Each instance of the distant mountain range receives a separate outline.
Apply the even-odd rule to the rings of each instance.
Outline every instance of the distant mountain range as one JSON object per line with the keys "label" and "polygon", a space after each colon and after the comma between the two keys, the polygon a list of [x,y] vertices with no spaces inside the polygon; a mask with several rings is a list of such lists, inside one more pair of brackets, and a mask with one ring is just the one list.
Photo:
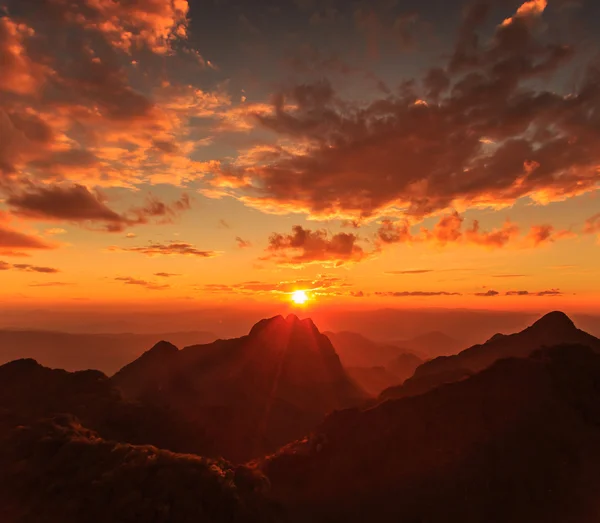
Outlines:
{"label": "distant mountain range", "polygon": [[23,358],[32,358],[44,366],[74,371],[89,369],[96,369],[110,375],[114,373],[129,362],[141,355],[147,349],[162,339],[167,339],[179,346],[213,342],[217,337],[209,332],[175,332],[159,334],[76,334],[48,331],[0,329],[0,364]]}
{"label": "distant mountain range", "polygon": [[376,395],[388,387],[402,383],[413,374],[415,369],[425,361],[416,354],[398,345],[376,342],[367,338],[360,334],[346,331],[338,333],[329,332],[325,333],[332,343],[349,375],[363,388],[371,394]]}
{"label": "distant mountain range", "polygon": [[[420,365],[410,379],[372,399],[356,382],[353,373],[363,372],[362,380],[374,389],[396,363],[401,372],[414,362],[412,352],[344,332],[339,357],[333,343],[311,320],[278,316],[258,322],[246,336],[179,349],[167,340],[159,342],[110,378],[98,371],[69,372],[47,368],[28,358],[0,366],[0,520],[11,523],[80,521],[132,523],[136,521],[267,523],[407,523],[554,522],[591,523],[597,521],[600,490],[600,340],[577,328],[566,315],[555,311],[515,334],[499,335],[455,355],[435,358]],[[343,368],[344,359],[360,363],[384,361],[390,354],[395,358],[381,366]],[[359,359],[372,354],[383,360]]]}
{"label": "distant mountain range", "polygon": [[381,399],[399,398],[422,393],[445,383],[457,381],[485,369],[499,359],[511,357],[527,357],[536,349],[562,344],[579,344],[600,351],[600,340],[576,327],[571,319],[562,312],[553,312],[546,315],[524,330],[510,335],[496,334],[484,344],[473,346],[453,356],[442,356],[429,361],[418,367],[413,376],[402,385],[385,390],[381,394]]}

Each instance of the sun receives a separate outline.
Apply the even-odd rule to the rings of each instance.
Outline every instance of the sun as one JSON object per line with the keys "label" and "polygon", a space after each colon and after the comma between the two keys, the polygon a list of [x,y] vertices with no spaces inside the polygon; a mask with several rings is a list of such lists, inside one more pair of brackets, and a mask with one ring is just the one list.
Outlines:
{"label": "sun", "polygon": [[294,303],[298,305],[303,305],[309,300],[308,296],[305,291],[301,290],[299,290],[292,293],[291,298]]}

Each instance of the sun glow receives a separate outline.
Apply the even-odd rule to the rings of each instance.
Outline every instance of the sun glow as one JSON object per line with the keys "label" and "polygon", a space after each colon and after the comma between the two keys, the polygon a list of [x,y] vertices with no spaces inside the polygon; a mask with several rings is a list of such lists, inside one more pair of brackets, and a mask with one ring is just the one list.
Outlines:
{"label": "sun glow", "polygon": [[291,298],[294,303],[298,305],[304,305],[308,300],[309,299],[305,291],[301,290],[299,290],[292,293]]}

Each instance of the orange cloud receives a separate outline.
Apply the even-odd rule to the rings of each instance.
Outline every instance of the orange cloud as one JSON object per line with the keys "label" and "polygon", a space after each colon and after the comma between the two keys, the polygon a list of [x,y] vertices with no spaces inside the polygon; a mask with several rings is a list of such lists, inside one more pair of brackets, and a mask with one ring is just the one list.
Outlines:
{"label": "orange cloud", "polygon": [[143,287],[149,290],[165,290],[170,288],[170,286],[166,284],[158,284],[151,282],[130,277],[117,277],[114,281],[124,282],[125,285],[131,285]]}
{"label": "orange cloud", "polygon": [[143,254],[150,257],[157,256],[171,256],[175,255],[186,256],[191,256],[203,258],[210,258],[218,256],[223,253],[216,251],[201,251],[191,244],[184,242],[176,241],[172,241],[168,243],[151,243],[146,246],[138,247],[122,248],[114,246],[109,248],[109,250],[119,252],[130,252]]}
{"label": "orange cloud", "polygon": [[422,227],[418,234],[412,234],[407,221],[394,222],[384,219],[376,234],[378,240],[384,244],[405,243],[433,243],[442,247],[451,244],[457,244],[476,245],[492,249],[505,247],[510,244],[522,247],[535,247],[561,239],[568,239],[576,236],[573,232],[564,230],[556,231],[552,225],[538,225],[532,226],[527,236],[521,237],[518,225],[507,220],[500,228],[489,231],[482,231],[478,221],[474,220],[470,228],[464,229],[464,218],[454,211],[453,213],[441,216],[432,230]]}
{"label": "orange cloud", "polygon": [[2,74],[0,74],[0,91],[6,91],[18,94],[28,94],[36,92],[42,83],[48,71],[46,67],[33,61],[29,57],[25,48],[25,38],[34,34],[34,30],[22,23],[17,23],[3,15],[0,19],[0,64],[2,64]]}

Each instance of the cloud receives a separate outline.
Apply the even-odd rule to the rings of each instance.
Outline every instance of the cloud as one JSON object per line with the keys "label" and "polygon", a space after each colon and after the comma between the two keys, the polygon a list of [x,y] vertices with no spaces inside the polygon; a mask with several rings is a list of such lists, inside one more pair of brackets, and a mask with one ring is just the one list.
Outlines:
{"label": "cloud", "polygon": [[140,253],[151,257],[156,256],[171,256],[176,255],[187,256],[191,256],[203,258],[211,258],[223,254],[217,251],[201,251],[191,244],[184,242],[176,241],[172,241],[167,243],[159,243],[151,242],[146,246],[126,248],[122,248],[114,246],[109,248],[110,251]]}
{"label": "cloud", "polygon": [[25,272],[33,272],[47,274],[55,274],[61,272],[60,270],[50,267],[36,266],[29,264],[10,264],[4,261],[0,261],[0,270],[15,270]]}
{"label": "cloud", "polygon": [[550,243],[560,239],[568,239],[578,236],[571,231],[563,230],[556,231],[552,225],[533,225],[526,238],[533,246],[537,246],[541,244]]}
{"label": "cloud", "polygon": [[[504,292],[503,296],[509,296],[513,297],[522,296],[538,297],[553,296],[562,296],[563,294],[560,290],[556,289],[549,290],[539,291],[533,292],[525,290],[509,291]],[[476,296],[483,297],[496,297],[501,295],[501,293],[497,291],[493,290],[488,290],[490,291],[473,294]]]}
{"label": "cloud", "polygon": [[174,277],[181,276],[180,274],[162,272],[158,273],[155,273],[154,276],[164,278],[169,278]]}
{"label": "cloud", "polygon": [[235,239],[239,248],[243,249],[252,247],[252,243],[243,239],[239,236],[235,238]]}
{"label": "cloud", "polygon": [[12,228],[7,225],[9,219],[9,215],[0,211],[0,249],[4,252],[8,252],[14,249],[35,250],[46,250],[55,248],[56,246],[47,242],[43,239],[37,236],[25,233]]}
{"label": "cloud", "polygon": [[51,228],[44,231],[44,234],[50,236],[62,235],[67,233],[66,229],[60,228]]}
{"label": "cloud", "polygon": [[170,288],[170,286],[166,284],[158,284],[139,279],[134,278],[130,277],[116,277],[115,281],[123,282],[127,285],[141,286],[149,290],[165,290]]}
{"label": "cloud", "polygon": [[267,255],[261,260],[271,260],[280,265],[295,267],[299,267],[310,264],[318,264],[337,267],[349,263],[358,262],[368,258],[371,254],[364,251],[357,243],[359,239],[357,235],[346,233],[339,233],[331,235],[324,229],[313,230],[305,229],[299,225],[294,225],[291,234],[273,233],[269,239],[269,245],[266,251]]}
{"label": "cloud", "polygon": [[301,279],[288,281],[276,282],[249,281],[235,284],[208,284],[203,286],[198,290],[211,293],[225,293],[249,295],[288,295],[297,290],[303,290],[313,296],[356,296],[358,292],[347,290],[351,285],[346,282],[342,279],[331,275],[324,274],[318,276],[314,279]]}
{"label": "cloud", "polygon": [[497,291],[493,290],[489,290],[485,292],[483,292],[475,293],[475,296],[484,297],[495,297],[500,295],[501,294]]}
{"label": "cloud", "polygon": [[[372,220],[386,216],[409,217],[416,220],[454,208],[501,208],[527,197],[540,205],[596,190],[600,176],[597,169],[600,157],[594,125],[588,111],[600,103],[600,79],[590,67],[577,90],[569,94],[550,91],[534,79],[559,71],[573,57],[573,50],[559,42],[538,39],[537,23],[542,11],[540,2],[526,3],[506,25],[499,25],[490,39],[476,36],[489,10],[480,4],[469,12],[450,63],[427,77],[427,86],[417,78],[398,93],[369,101],[344,99],[327,81],[294,86],[274,96],[274,113],[258,118],[264,127],[277,134],[281,142],[290,141],[303,144],[303,150],[296,153],[274,151],[268,159],[247,166],[224,161],[210,179],[212,184],[248,205],[270,213],[303,213],[318,219]],[[508,225],[491,238],[471,233],[475,241],[496,245],[512,234]],[[366,10],[360,17],[365,28],[371,18]]]}
{"label": "cloud", "polygon": [[76,285],[74,283],[66,282],[44,282],[42,283],[35,283],[29,284],[29,287],[57,287],[72,286]]}
{"label": "cloud", "polygon": [[586,234],[598,234],[600,240],[600,213],[599,213],[591,217],[586,220],[583,231]]}
{"label": "cloud", "polygon": [[14,214],[21,217],[38,220],[63,221],[81,224],[90,227],[94,224],[101,224],[102,228],[109,232],[120,232],[128,227],[141,224],[147,224],[153,218],[159,219],[159,223],[169,223],[181,212],[190,208],[189,196],[185,194],[178,200],[169,205],[151,195],[147,198],[145,205],[141,207],[135,207],[122,214],[115,211],[108,207],[102,194],[98,192],[93,192],[83,185],[62,186],[58,185],[49,186],[34,186],[27,189],[11,193],[6,202]]}
{"label": "cloud", "polygon": [[552,290],[539,291],[535,292],[527,291],[508,291],[504,294],[507,296],[532,296],[536,297],[553,296],[560,296],[564,294],[558,289],[550,289]]}
{"label": "cloud", "polygon": [[413,269],[411,270],[387,271],[386,270],[386,274],[395,275],[412,275],[425,274],[430,273],[435,271],[431,269]]}
{"label": "cloud", "polygon": [[496,275],[492,275],[492,277],[497,278],[521,278],[529,276],[530,275],[522,274],[500,274]]}
{"label": "cloud", "polygon": [[457,292],[439,291],[396,291],[392,292],[375,292],[375,296],[386,297],[423,297],[446,296],[462,296],[462,294]]}
{"label": "cloud", "polygon": [[27,94],[35,92],[41,84],[47,71],[45,67],[32,61],[29,57],[25,45],[26,38],[33,35],[33,30],[25,24],[15,22],[6,16],[1,16],[0,21],[0,62],[2,66],[2,73],[0,77],[0,89],[17,94]]}
{"label": "cloud", "polygon": [[408,222],[403,220],[395,222],[388,219],[383,220],[375,236],[381,244],[408,243],[431,243],[441,247],[454,244],[476,245],[490,249],[502,248],[510,244],[521,247],[535,247],[558,240],[571,238],[577,236],[570,231],[562,230],[556,231],[552,225],[533,225],[527,235],[521,237],[519,226],[507,219],[502,226],[488,231],[483,231],[478,220],[473,220],[471,227],[464,228],[464,218],[456,212],[441,216],[432,229],[421,227],[419,233],[413,234]]}

